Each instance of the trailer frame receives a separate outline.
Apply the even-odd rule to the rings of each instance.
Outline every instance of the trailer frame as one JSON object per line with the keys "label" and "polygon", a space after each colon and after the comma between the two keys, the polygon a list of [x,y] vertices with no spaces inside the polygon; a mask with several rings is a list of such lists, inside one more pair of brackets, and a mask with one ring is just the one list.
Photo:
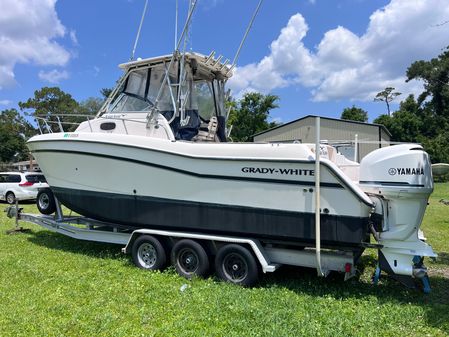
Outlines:
{"label": "trailer frame", "polygon": [[[58,200],[55,215],[32,214],[22,212],[23,209],[17,206],[10,206],[5,210],[9,218],[15,218],[17,224],[21,222],[33,223],[51,231],[76,239],[82,240],[115,244],[124,246],[121,251],[126,254],[130,254],[135,241],[142,235],[150,235],[165,238],[174,242],[184,239],[188,239],[206,243],[215,248],[227,244],[235,244],[247,247],[254,255],[263,273],[273,272],[283,265],[290,265],[300,267],[317,268],[316,253],[314,248],[303,248],[299,249],[289,248],[281,248],[266,244],[255,238],[241,237],[190,232],[131,227],[99,221],[82,216],[64,216]],[[325,276],[334,271],[345,273],[344,280],[346,280],[356,275],[356,270],[353,253],[348,251],[332,250],[322,250],[321,255],[321,267]]]}

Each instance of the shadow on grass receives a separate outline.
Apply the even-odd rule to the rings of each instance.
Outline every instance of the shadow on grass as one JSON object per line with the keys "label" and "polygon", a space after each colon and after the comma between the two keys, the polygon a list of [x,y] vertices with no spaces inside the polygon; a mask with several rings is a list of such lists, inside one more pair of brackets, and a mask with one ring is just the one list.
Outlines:
{"label": "shadow on grass", "polygon": [[[285,288],[298,294],[304,294],[314,297],[330,296],[338,300],[353,299],[365,299],[369,297],[375,297],[378,303],[383,304],[394,303],[407,305],[411,304],[420,306],[424,308],[427,323],[449,334],[449,279],[438,276],[432,276],[430,280],[432,288],[431,294],[425,294],[415,289],[408,289],[398,282],[383,275],[378,286],[371,284],[369,277],[374,270],[376,263],[375,257],[371,255],[362,256],[358,266],[359,276],[345,282],[342,274],[332,273],[325,278],[318,277],[315,269],[284,266],[274,273],[264,274],[257,288]],[[28,239],[32,243],[52,249],[78,254],[86,255],[93,258],[103,259],[105,258],[118,259],[123,256],[120,250],[120,245],[93,242],[78,240],[48,231],[32,231]],[[446,262],[449,257],[447,253],[439,254]]]}
{"label": "shadow on grass", "polygon": [[314,297],[331,297],[339,300],[354,299],[364,300],[368,297],[375,297],[378,304],[392,304],[416,305],[424,308],[426,323],[449,334],[449,278],[434,276],[430,278],[432,290],[430,294],[424,294],[418,289],[409,289],[383,273],[379,285],[373,285],[370,278],[368,280],[366,275],[372,275],[376,264],[375,258],[371,256],[363,256],[358,267],[362,275],[345,282],[343,274],[332,273],[325,278],[318,277],[315,269],[291,267],[284,266],[275,273],[267,274],[262,280],[259,287],[266,288],[272,287],[276,288],[283,287],[298,294],[305,294]]}
{"label": "shadow on grass", "polygon": [[122,256],[121,245],[80,240],[69,237],[56,233],[48,231],[31,231],[28,240],[33,243],[50,249],[59,250],[72,253],[84,255],[95,258],[117,258]]}
{"label": "shadow on grass", "polygon": [[437,252],[438,256],[436,262],[440,264],[448,265],[449,267],[449,253],[445,252]]}
{"label": "shadow on grass", "polygon": [[[34,200],[21,200],[20,202],[19,200],[19,205],[27,205],[34,204],[37,202]],[[9,204],[5,201],[0,201],[0,204],[4,204],[4,205],[8,206],[11,204]]]}

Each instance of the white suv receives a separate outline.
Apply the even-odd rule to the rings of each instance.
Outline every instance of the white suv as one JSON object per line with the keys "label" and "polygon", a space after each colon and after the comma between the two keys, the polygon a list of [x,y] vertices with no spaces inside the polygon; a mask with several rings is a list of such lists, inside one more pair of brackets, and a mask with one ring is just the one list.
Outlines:
{"label": "white suv", "polygon": [[49,187],[43,174],[36,172],[28,172],[24,173],[18,172],[0,172],[0,200],[4,200],[11,205],[15,202],[15,197],[19,200],[25,200],[36,199],[39,189]]}

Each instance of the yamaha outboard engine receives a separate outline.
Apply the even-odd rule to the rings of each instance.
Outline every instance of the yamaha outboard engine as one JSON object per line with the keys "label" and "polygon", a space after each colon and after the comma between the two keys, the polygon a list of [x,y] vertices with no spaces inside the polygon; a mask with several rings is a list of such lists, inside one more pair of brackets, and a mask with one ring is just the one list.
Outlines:
{"label": "yamaha outboard engine", "polygon": [[375,280],[379,277],[381,269],[409,287],[415,286],[414,278],[422,280],[425,292],[430,291],[427,274],[427,270],[423,263],[424,256],[437,257],[431,247],[424,240],[420,227],[428,201],[429,197],[433,190],[433,181],[430,162],[427,154],[420,145],[412,144],[404,144],[378,149],[364,157],[360,165],[360,186],[363,191],[368,194],[375,204],[375,209],[371,217],[375,236],[382,248],[379,249],[379,265],[376,271]]}

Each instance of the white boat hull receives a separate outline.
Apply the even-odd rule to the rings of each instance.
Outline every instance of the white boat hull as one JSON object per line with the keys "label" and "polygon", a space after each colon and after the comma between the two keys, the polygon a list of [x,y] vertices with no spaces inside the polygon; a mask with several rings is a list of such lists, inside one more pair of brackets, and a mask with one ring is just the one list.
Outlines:
{"label": "white boat hull", "polygon": [[[310,242],[314,241],[314,158],[306,157],[305,147],[300,144],[281,145],[261,144],[201,144],[178,142],[123,135],[81,134],[57,134],[37,136],[30,140],[29,146],[46,176],[49,183],[59,200],[68,207],[83,215],[97,219],[135,227],[172,228],[195,231],[222,233],[270,238],[274,240]],[[370,200],[339,172],[337,167],[324,159],[321,171],[322,240],[329,245],[358,246],[367,237],[369,216],[372,205]]]}

